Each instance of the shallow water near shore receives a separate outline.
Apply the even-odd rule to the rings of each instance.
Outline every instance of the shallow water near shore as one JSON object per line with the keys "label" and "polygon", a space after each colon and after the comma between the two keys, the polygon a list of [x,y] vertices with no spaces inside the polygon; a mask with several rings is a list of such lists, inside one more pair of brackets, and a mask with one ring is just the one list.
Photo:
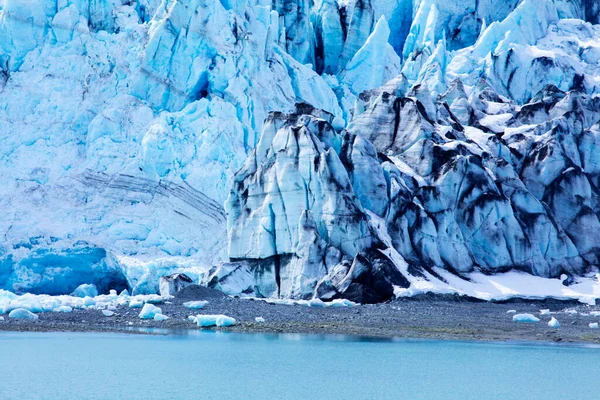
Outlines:
{"label": "shallow water near shore", "polygon": [[138,335],[95,333],[0,333],[0,365],[2,370],[1,399],[222,399],[304,399],[317,398],[340,399],[518,399],[525,400],[555,398],[597,399],[598,393],[600,348],[596,346],[574,346],[515,343],[506,344],[416,340],[373,340],[344,336],[238,334],[191,331],[172,335]]}

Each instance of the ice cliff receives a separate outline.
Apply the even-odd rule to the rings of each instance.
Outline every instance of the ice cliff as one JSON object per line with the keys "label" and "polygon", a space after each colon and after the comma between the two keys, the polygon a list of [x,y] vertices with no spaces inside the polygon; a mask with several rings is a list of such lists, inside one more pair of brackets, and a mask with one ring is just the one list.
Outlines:
{"label": "ice cliff", "polygon": [[69,293],[81,283],[94,283],[101,290],[129,288],[134,294],[157,292],[159,276],[182,270],[195,280],[234,294],[299,298],[344,298],[371,302],[384,300],[422,280],[441,279],[445,270],[466,279],[473,272],[498,273],[515,269],[548,279],[568,275],[567,283],[595,271],[600,262],[598,249],[600,161],[596,148],[599,141],[600,29],[600,8],[586,0],[439,1],[435,0],[286,0],[271,2],[259,0],[98,0],[0,0],[0,175],[3,183],[0,193],[0,288],[18,292]]}

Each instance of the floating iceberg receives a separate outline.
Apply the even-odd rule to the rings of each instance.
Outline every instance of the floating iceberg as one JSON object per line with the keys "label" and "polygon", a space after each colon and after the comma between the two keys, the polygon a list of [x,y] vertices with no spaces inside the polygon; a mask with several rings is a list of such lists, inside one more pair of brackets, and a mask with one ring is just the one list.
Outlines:
{"label": "floating iceberg", "polygon": [[102,310],[102,314],[107,317],[110,317],[115,315],[115,312],[110,310]]}
{"label": "floating iceberg", "polygon": [[73,308],[69,306],[61,306],[57,308],[52,311],[64,313],[69,313],[73,311]]}

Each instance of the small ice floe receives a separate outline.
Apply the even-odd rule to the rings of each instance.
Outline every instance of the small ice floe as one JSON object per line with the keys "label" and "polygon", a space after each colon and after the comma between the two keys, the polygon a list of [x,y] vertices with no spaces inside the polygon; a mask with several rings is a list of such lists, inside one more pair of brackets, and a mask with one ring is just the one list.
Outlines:
{"label": "small ice floe", "polygon": [[209,327],[211,326],[224,327],[233,325],[237,322],[234,318],[223,315],[197,315],[195,319],[196,324],[200,327]]}
{"label": "small ice floe", "polygon": [[256,316],[255,321],[259,323],[264,323],[265,321],[266,320],[262,317],[257,317]]}
{"label": "small ice floe", "polygon": [[141,300],[133,298],[133,299],[130,300],[129,305],[130,308],[142,308],[144,304],[145,303]]}
{"label": "small ice floe", "polygon": [[129,326],[133,326],[133,322],[129,321],[128,324]]}
{"label": "small ice floe", "polygon": [[8,317],[14,319],[20,319],[37,320],[39,317],[35,314],[26,309],[22,308],[18,308],[13,310],[9,313]]}
{"label": "small ice floe", "polygon": [[509,310],[505,313],[510,314],[516,314],[517,311],[515,310]]}
{"label": "small ice floe", "polygon": [[558,328],[560,327],[560,323],[559,322],[556,318],[552,317],[550,321],[548,322],[548,326],[554,328]]}
{"label": "small ice floe", "polygon": [[0,321],[4,321],[4,317],[0,316]]}
{"label": "small ice floe", "polygon": [[184,307],[191,309],[199,309],[203,308],[207,303],[208,305],[208,301],[191,301],[183,303]]}
{"label": "small ice floe", "polygon": [[54,312],[67,313],[71,313],[73,310],[73,308],[69,306],[63,305],[53,310]]}
{"label": "small ice floe", "polygon": [[162,314],[162,309],[151,304],[145,304],[142,309],[139,315],[139,318],[144,319],[152,319],[154,318],[156,314]]}
{"label": "small ice floe", "polygon": [[153,319],[157,321],[163,321],[169,319],[169,317],[163,314],[158,313],[160,314],[155,314]]}
{"label": "small ice floe", "polygon": [[599,323],[590,323],[589,326],[589,328],[594,329],[599,329]]}
{"label": "small ice floe", "polygon": [[110,310],[108,310],[104,309],[106,310],[102,310],[102,314],[107,317],[111,317],[111,316],[115,315],[115,312]]}
{"label": "small ice floe", "polygon": [[578,311],[573,309],[568,309],[570,310],[566,310],[565,313],[567,314],[571,314],[573,315],[578,314]]}
{"label": "small ice floe", "polygon": [[552,314],[550,313],[552,312],[548,309],[544,309],[540,310],[540,315],[544,316]]}
{"label": "small ice floe", "polygon": [[535,323],[540,321],[541,320],[531,314],[525,313],[523,314],[517,314],[513,316],[513,320],[514,322],[525,323]]}
{"label": "small ice floe", "polygon": [[600,316],[600,311],[592,311],[589,313],[591,316],[598,317]]}

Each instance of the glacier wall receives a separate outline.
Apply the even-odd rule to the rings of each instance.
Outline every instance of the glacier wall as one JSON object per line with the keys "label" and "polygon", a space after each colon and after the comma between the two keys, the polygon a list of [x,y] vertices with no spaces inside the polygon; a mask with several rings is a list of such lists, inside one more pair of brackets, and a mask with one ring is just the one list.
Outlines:
{"label": "glacier wall", "polygon": [[[377,300],[390,295],[389,285],[406,286],[409,273],[397,274],[399,264],[464,272],[479,268],[498,270],[517,267],[542,276],[578,275],[597,264],[593,233],[596,208],[595,144],[598,73],[598,6],[583,0],[504,1],[370,0],[339,1],[189,0],[0,0],[0,174],[3,184],[0,190],[0,288],[21,292],[67,293],[80,283],[95,283],[103,290],[126,286],[136,293],[156,292],[160,275],[186,270],[195,280],[224,286],[227,267],[243,272],[236,287],[265,296],[309,297],[324,277],[343,279],[353,264],[353,278],[329,293],[347,292]],[[423,200],[425,187],[453,182],[462,173],[483,177],[472,189],[510,198],[490,204],[508,235],[491,255],[480,254],[458,232],[469,224],[450,201],[435,206]],[[501,184],[514,180],[520,181],[521,212]],[[376,221],[384,225],[394,246],[372,228]],[[538,225],[523,224],[522,213],[540,215]],[[438,170],[460,154],[455,173]],[[507,162],[502,175],[485,154]],[[404,224],[419,219],[426,226],[411,233]],[[550,187],[578,193],[571,198],[551,194]],[[554,215],[566,203],[575,210],[571,215]],[[383,261],[379,253],[393,247],[398,254]],[[549,249],[535,250],[534,242],[550,240]],[[439,242],[453,240],[454,250],[440,249]],[[320,158],[319,165],[304,165],[307,157]],[[443,222],[431,214],[443,209],[447,215]],[[286,139],[297,137],[302,141],[292,149]],[[244,187],[256,195],[246,199],[239,190]],[[400,198],[415,208],[407,215]],[[273,145],[288,155],[273,156]]]}

